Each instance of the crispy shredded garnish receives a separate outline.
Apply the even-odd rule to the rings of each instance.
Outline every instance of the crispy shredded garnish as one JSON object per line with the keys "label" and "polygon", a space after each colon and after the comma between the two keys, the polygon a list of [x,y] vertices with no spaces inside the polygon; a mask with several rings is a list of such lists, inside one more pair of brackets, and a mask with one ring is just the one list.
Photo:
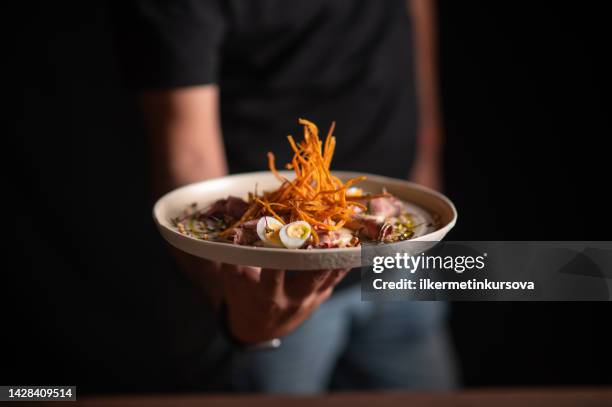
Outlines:
{"label": "crispy shredded garnish", "polygon": [[319,242],[317,231],[326,231],[337,230],[351,220],[357,208],[366,209],[364,204],[346,196],[346,190],[358,182],[364,180],[365,176],[356,177],[344,182],[331,174],[330,169],[336,143],[333,133],[336,122],[332,123],[324,143],[319,139],[317,125],[307,120],[299,118],[299,122],[304,128],[304,138],[298,145],[290,134],[287,139],[295,155],[285,168],[292,169],[295,173],[295,178],[289,181],[279,173],[276,167],[274,153],[268,152],[269,169],[282,184],[276,191],[265,192],[261,195],[253,194],[249,201],[250,206],[240,220],[222,232],[220,236],[226,236],[242,223],[268,215],[274,217],[284,224],[298,220],[302,220],[311,224],[315,230],[313,234],[314,244]]}

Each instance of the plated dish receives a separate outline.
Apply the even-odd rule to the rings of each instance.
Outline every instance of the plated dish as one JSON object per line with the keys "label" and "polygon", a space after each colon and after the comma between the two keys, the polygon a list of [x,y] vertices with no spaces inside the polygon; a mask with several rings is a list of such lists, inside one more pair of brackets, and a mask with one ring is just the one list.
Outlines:
{"label": "plated dish", "polygon": [[[313,167],[290,163],[290,169],[277,170],[272,155],[268,171],[238,174],[191,184],[170,192],[158,200],[153,209],[154,220],[162,236],[168,243],[182,251],[201,258],[227,263],[280,269],[303,270],[358,267],[362,265],[362,246],[367,245],[389,253],[398,252],[418,253],[420,242],[436,242],[442,239],[455,224],[457,213],[451,201],[440,193],[409,181],[363,173],[330,171],[333,141],[330,137],[328,142],[317,141],[321,146],[320,160],[329,157],[329,165]],[[321,175],[331,178],[336,191],[327,193],[331,188],[323,183],[315,194],[316,186],[305,181],[309,172],[312,179],[320,179]],[[312,145],[316,146],[311,135],[315,130],[309,127],[307,135]],[[310,195],[303,198],[305,188]],[[302,152],[301,158],[309,162]],[[301,142],[295,146],[300,151]],[[308,198],[317,195],[316,199]]]}
{"label": "plated dish", "polygon": [[197,239],[259,247],[294,249],[335,248],[358,247],[362,242],[391,243],[416,237],[417,233],[434,226],[432,221],[411,210],[407,204],[384,189],[375,193],[367,192],[357,186],[368,177],[363,174],[344,181],[330,172],[336,142],[333,123],[324,142],[320,139],[317,125],[301,118],[299,122],[304,128],[303,140],[297,143],[292,136],[287,136],[294,155],[285,168],[294,172],[292,179],[280,174],[276,167],[273,153],[268,153],[269,170],[277,179],[280,185],[276,189],[258,193],[256,185],[246,198],[230,196],[202,206],[198,202],[194,202],[172,221],[178,232]]}

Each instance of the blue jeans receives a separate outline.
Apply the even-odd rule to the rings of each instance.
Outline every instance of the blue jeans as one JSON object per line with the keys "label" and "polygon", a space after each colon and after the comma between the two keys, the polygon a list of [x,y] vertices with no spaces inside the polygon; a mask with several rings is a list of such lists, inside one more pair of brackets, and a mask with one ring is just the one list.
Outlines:
{"label": "blue jeans", "polygon": [[456,382],[453,355],[449,342],[446,325],[446,304],[439,302],[362,302],[359,285],[337,292],[294,332],[284,338],[282,346],[278,350],[236,353],[232,361],[232,385],[236,391],[283,393],[317,393],[329,390],[369,389],[395,389],[440,390],[453,388]]}

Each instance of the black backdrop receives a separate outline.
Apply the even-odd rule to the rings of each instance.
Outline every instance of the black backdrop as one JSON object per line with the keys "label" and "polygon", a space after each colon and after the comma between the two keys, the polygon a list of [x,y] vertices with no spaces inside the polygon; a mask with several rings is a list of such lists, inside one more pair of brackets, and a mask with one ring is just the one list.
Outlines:
{"label": "black backdrop", "polygon": [[[602,11],[594,3],[575,5],[547,2],[463,2],[442,1],[440,5],[442,87],[447,131],[446,181],[448,194],[458,206],[460,219],[451,239],[556,240],[610,240],[609,197],[609,167],[603,142],[611,133],[609,114],[605,111],[603,81],[609,76],[602,65],[609,33]],[[472,385],[591,384],[612,383],[608,345],[612,337],[609,328],[610,303],[500,303],[478,304],[459,303],[454,305],[453,329],[463,362],[465,383]]]}
{"label": "black backdrop", "polygon": [[[114,53],[108,11],[102,3],[84,2],[72,5],[47,2],[21,10],[14,16],[16,52],[17,114],[7,119],[12,133],[9,152],[18,162],[6,175],[17,204],[12,208],[17,244],[6,261],[5,334],[10,343],[3,348],[0,382],[8,384],[78,384],[81,392],[197,390],[203,344],[198,342],[203,324],[191,317],[203,308],[186,283],[174,270],[151,224],[145,136],[131,97],[122,87]],[[603,80],[608,76],[602,65],[609,37],[601,8],[540,2],[440,2],[441,77],[447,139],[445,167],[447,193],[456,203],[461,217],[450,238],[481,240],[609,240],[609,171],[604,141],[610,134],[610,121],[604,110]],[[462,365],[464,385],[527,385],[612,384],[609,303],[457,303],[453,305],[452,327]],[[109,220],[146,236],[140,241],[113,241],[106,227]],[[88,250],[69,252],[76,239],[85,239]],[[177,298],[165,296],[169,290],[184,293]]]}

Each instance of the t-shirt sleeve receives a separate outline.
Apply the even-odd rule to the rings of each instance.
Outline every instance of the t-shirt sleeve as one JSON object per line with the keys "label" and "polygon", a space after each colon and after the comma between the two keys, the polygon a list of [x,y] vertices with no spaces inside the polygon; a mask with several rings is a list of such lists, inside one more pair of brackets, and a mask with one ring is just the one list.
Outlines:
{"label": "t-shirt sleeve", "polygon": [[115,36],[120,65],[129,87],[139,90],[163,89],[214,83],[218,80],[218,73],[220,61],[220,49],[223,37],[225,23],[220,0],[125,0],[118,3],[112,11],[116,27]]}

